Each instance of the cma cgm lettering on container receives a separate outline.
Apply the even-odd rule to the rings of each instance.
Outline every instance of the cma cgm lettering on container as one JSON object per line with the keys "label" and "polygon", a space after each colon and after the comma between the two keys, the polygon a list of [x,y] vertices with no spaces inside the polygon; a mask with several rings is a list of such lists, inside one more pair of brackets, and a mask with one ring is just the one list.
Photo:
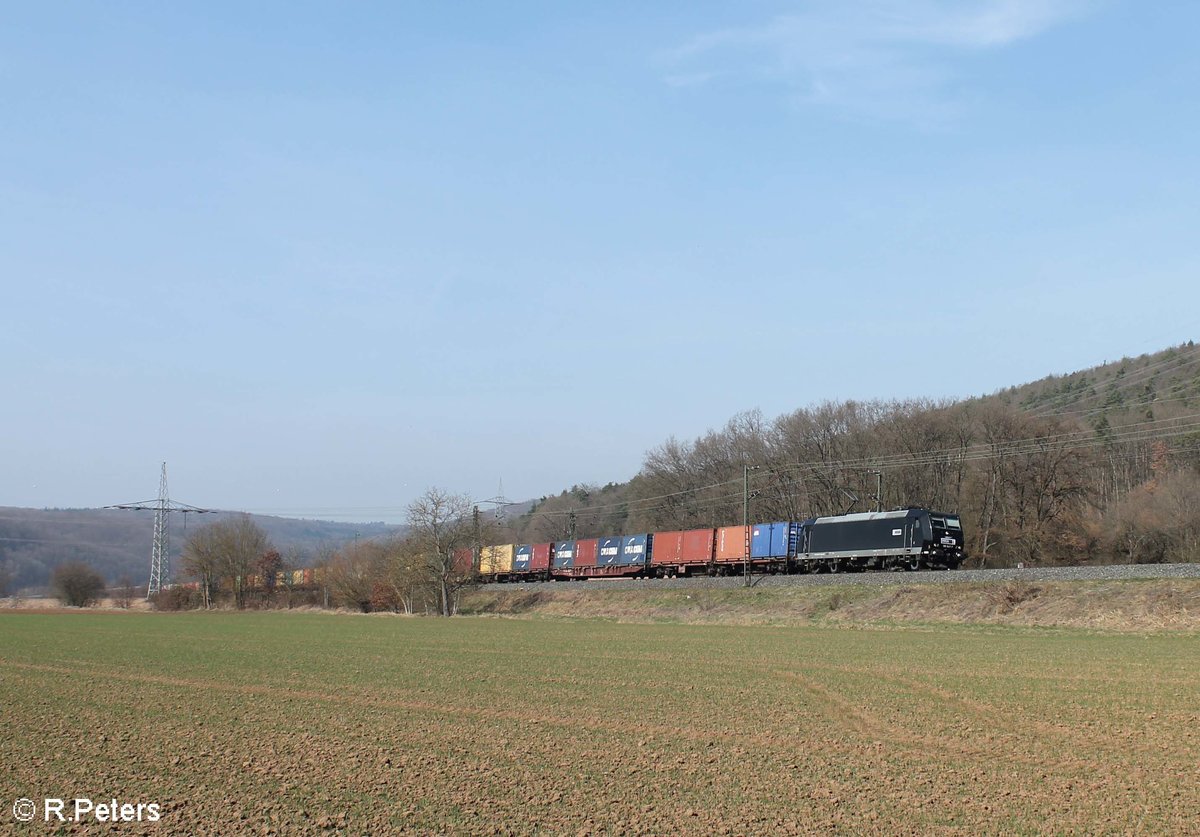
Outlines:
{"label": "cma cgm lettering on container", "polygon": [[621,551],[621,536],[602,538],[599,539],[597,563],[597,567],[609,567],[618,564]]}
{"label": "cma cgm lettering on container", "polygon": [[913,507],[884,512],[818,517],[803,521],[782,521],[740,526],[623,535],[535,544],[511,544],[482,547],[478,564],[479,579],[486,582],[534,581],[634,577],[669,577],[695,575],[728,575],[742,572],[791,573],[910,569],[955,569],[967,558],[961,522],[957,515]]}

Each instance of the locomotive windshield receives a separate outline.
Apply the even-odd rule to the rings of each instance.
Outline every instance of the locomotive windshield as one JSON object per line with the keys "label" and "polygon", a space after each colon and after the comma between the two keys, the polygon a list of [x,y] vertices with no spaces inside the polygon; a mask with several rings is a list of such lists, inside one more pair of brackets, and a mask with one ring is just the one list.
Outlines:
{"label": "locomotive windshield", "polygon": [[946,516],[930,516],[930,523],[934,530],[957,530],[961,531],[961,526],[960,519],[956,517]]}

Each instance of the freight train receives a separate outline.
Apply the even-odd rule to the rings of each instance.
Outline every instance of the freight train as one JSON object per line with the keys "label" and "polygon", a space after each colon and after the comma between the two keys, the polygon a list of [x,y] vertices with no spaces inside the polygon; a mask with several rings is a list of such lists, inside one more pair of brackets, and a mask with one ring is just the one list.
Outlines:
{"label": "freight train", "polygon": [[461,550],[456,557],[463,568],[472,567],[483,582],[511,582],[634,577],[674,577],[694,575],[730,575],[748,571],[762,573],[822,573],[883,570],[956,569],[966,558],[962,525],[958,515],[911,507],[892,511],[819,517],[799,522],[779,522],[560,541],[551,543],[490,545],[480,548],[477,559],[471,550]]}

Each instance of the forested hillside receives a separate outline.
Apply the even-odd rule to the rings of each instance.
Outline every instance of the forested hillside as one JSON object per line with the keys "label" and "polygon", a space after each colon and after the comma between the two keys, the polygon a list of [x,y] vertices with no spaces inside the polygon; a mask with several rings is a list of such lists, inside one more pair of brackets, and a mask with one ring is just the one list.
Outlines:
{"label": "forested hillside", "polygon": [[513,521],[508,534],[516,541],[552,540],[576,533],[579,537],[741,523],[744,479],[749,483],[751,520],[780,520],[918,504],[962,514],[973,564],[1181,561],[1200,558],[1200,350],[1190,342],[1182,346],[958,402],[826,402],[768,420],[756,411],[735,416],[724,427],[693,440],[669,439],[647,453],[641,470],[630,482],[601,488],[583,486],[540,501],[531,513]]}

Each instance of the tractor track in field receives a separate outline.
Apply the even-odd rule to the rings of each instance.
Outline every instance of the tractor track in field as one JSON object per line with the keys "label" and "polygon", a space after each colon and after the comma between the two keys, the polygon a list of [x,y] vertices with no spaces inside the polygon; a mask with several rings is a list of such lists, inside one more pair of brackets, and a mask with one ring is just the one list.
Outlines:
{"label": "tractor track in field", "polygon": [[567,729],[581,729],[628,738],[633,735],[646,739],[669,738],[703,745],[717,739],[744,745],[787,747],[802,742],[800,737],[769,731],[762,732],[695,730],[682,726],[668,727],[659,722],[622,714],[598,715],[589,713],[515,718],[504,710],[450,704],[427,700],[406,699],[343,691],[335,693],[270,684],[250,684],[203,678],[173,677],[115,671],[99,663],[74,662],[70,664],[26,663],[0,659],[0,671],[30,672],[55,675],[73,679],[85,674],[92,681],[104,679],[116,682],[167,687],[199,692],[251,697],[270,697],[276,706],[285,701],[296,700],[347,706],[364,710],[417,712],[462,719],[517,722],[523,725]]}
{"label": "tractor track in field", "polygon": [[[998,740],[988,745],[969,745],[950,735],[936,736],[915,731],[904,725],[882,717],[825,684],[797,671],[784,671],[782,676],[798,685],[824,707],[824,715],[864,740],[879,742],[926,757],[950,754],[966,760],[994,760],[999,756],[1002,760],[1041,770],[1053,767],[1061,772],[1086,771],[1087,764],[1076,759],[1035,755],[1033,750],[1044,744],[1051,753],[1079,753],[1081,749],[1101,745],[1110,753],[1152,752],[1153,748],[1108,736],[1081,735],[1070,730],[1036,719],[1016,718],[987,703],[961,697],[950,691],[930,686],[908,678],[872,671],[873,675],[918,694],[930,696],[966,709],[979,727],[991,727]],[[1131,775],[1141,772],[1134,758],[1127,766]],[[840,667],[822,667],[823,671],[840,672]]]}
{"label": "tractor track in field", "polygon": [[[896,685],[910,692],[935,699],[940,705],[955,707],[982,726],[993,726],[997,733],[1028,740],[1051,739],[1064,747],[1082,748],[1100,746],[1125,754],[1148,753],[1153,749],[1142,742],[1133,742],[1096,730],[1082,731],[1045,721],[1033,714],[1019,714],[1008,712],[1001,707],[978,699],[966,697],[952,690],[939,687],[905,675],[876,671],[871,672],[871,676]],[[1003,719],[1003,725],[996,726],[997,719]]]}

